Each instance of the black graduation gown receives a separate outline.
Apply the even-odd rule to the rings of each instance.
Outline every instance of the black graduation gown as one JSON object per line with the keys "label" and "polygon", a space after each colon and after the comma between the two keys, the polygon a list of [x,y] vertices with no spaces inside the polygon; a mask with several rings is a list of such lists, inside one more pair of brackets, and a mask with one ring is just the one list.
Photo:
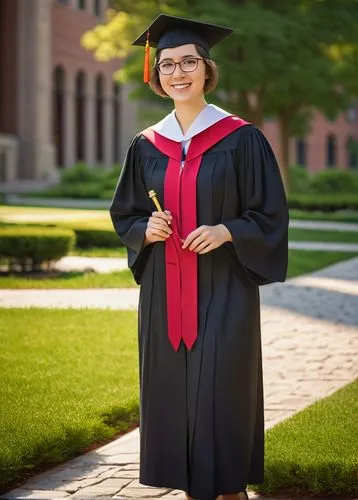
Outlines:
{"label": "black graduation gown", "polygon": [[227,136],[204,154],[197,180],[197,226],[224,223],[233,236],[233,242],[225,244],[211,252],[198,256],[198,337],[191,351],[187,350],[182,342],[177,353],[170,345],[167,334],[165,243],[159,242],[142,247],[148,219],[155,208],[147,193],[151,189],[155,190],[160,201],[164,200],[163,185],[168,158],[160,152],[142,135],[138,134],[130,145],[110,209],[113,225],[123,243],[127,246],[129,266],[140,288],[139,312],[140,412],[140,482],[147,485],[184,490],[198,500],[212,500],[219,494],[231,494],[245,490],[247,483],[262,483],[264,473],[264,425],[259,286],[273,281],[284,281],[287,267],[287,240],[288,218],[287,204],[279,171],[272,149],[261,132],[254,125],[245,125]]}

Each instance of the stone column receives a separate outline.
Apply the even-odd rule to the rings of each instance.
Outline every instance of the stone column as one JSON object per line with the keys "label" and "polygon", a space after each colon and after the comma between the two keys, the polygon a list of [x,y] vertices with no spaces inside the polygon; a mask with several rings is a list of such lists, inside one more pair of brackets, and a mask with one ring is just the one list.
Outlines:
{"label": "stone column", "polygon": [[20,145],[19,156],[19,171],[20,177],[30,179],[50,179],[57,176],[57,170],[55,166],[55,151],[52,141],[52,78],[51,55],[51,21],[52,3],[47,0],[19,0],[18,5],[19,10],[18,43],[18,132]]}
{"label": "stone column", "polygon": [[76,130],[75,126],[76,108],[76,96],[74,75],[70,74],[67,74],[65,80],[64,103],[64,119],[63,123],[64,127],[63,134],[65,147],[64,154],[64,164],[65,168],[71,168],[76,161]]}
{"label": "stone column", "polygon": [[112,91],[106,89],[104,94],[103,107],[103,142],[104,160],[104,164],[108,167],[112,167],[114,162],[113,155],[113,139],[114,135],[113,131],[114,125],[114,110],[113,99],[114,97]]}
{"label": "stone column", "polygon": [[124,158],[130,142],[133,137],[138,131],[139,126],[138,115],[138,105],[139,105],[137,101],[131,101],[128,99],[128,95],[132,89],[130,85],[125,84],[120,87],[120,123],[119,132],[120,136],[118,140],[120,140],[120,151],[121,163]]}
{"label": "stone column", "polygon": [[93,166],[96,161],[95,156],[96,134],[95,119],[96,121],[96,105],[95,84],[95,80],[92,74],[87,74],[86,77],[85,102],[85,128],[84,132],[85,136],[85,161],[89,166]]}
{"label": "stone column", "polygon": [[100,0],[101,2],[101,21],[105,21],[106,15],[106,11],[108,10],[109,6],[109,0]]}

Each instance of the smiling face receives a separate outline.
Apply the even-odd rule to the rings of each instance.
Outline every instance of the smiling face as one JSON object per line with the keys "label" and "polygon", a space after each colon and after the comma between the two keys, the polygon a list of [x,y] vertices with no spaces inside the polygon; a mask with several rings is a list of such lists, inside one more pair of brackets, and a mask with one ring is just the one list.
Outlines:
{"label": "smiling face", "polygon": [[[204,87],[207,74],[206,65],[204,60],[199,60],[197,67],[194,71],[186,72],[182,70],[178,63],[175,68],[174,73],[166,75],[159,72],[160,83],[164,92],[176,102],[194,102],[204,98]],[[192,63],[189,59],[198,58],[202,59],[198,53],[194,44],[186,44],[179,47],[163,49],[160,54],[157,64],[182,62],[182,66],[185,67],[185,61],[187,61],[186,67],[192,70]]]}

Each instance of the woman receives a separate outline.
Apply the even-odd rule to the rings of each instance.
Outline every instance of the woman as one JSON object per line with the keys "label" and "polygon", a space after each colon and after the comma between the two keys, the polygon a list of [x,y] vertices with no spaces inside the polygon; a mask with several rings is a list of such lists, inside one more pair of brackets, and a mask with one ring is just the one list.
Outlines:
{"label": "woman", "polygon": [[[259,285],[285,279],[287,264],[287,205],[278,167],[269,144],[257,128],[217,107],[206,103],[205,94],[216,86],[217,70],[209,55],[209,49],[229,33],[229,29],[189,20],[162,15],[133,44],[152,45],[158,47],[150,84],[155,92],[174,101],[174,110],[160,122],[135,136],[129,148],[110,211],[115,230],[128,249],[128,262],[136,281],[141,284],[139,310],[140,410],[140,482],[147,485],[184,490],[188,498],[203,500],[245,498],[247,483],[262,483],[264,471],[264,428]],[[164,211],[156,209],[148,194],[153,188]]]}

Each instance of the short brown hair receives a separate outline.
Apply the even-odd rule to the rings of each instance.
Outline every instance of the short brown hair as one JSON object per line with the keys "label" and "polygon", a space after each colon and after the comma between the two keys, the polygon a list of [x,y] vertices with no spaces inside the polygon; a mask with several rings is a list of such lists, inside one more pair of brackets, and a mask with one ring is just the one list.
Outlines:
{"label": "short brown hair", "polygon": [[[204,89],[204,94],[208,93],[216,88],[218,81],[218,69],[214,61],[207,58],[207,52],[200,46],[195,45],[196,50],[199,56],[203,58],[205,63],[208,74],[208,77],[205,81]],[[149,83],[150,88],[157,94],[162,97],[168,98],[168,95],[163,89],[160,82],[159,71],[156,66],[153,66]],[[157,52],[156,63],[160,58],[160,51]]]}

